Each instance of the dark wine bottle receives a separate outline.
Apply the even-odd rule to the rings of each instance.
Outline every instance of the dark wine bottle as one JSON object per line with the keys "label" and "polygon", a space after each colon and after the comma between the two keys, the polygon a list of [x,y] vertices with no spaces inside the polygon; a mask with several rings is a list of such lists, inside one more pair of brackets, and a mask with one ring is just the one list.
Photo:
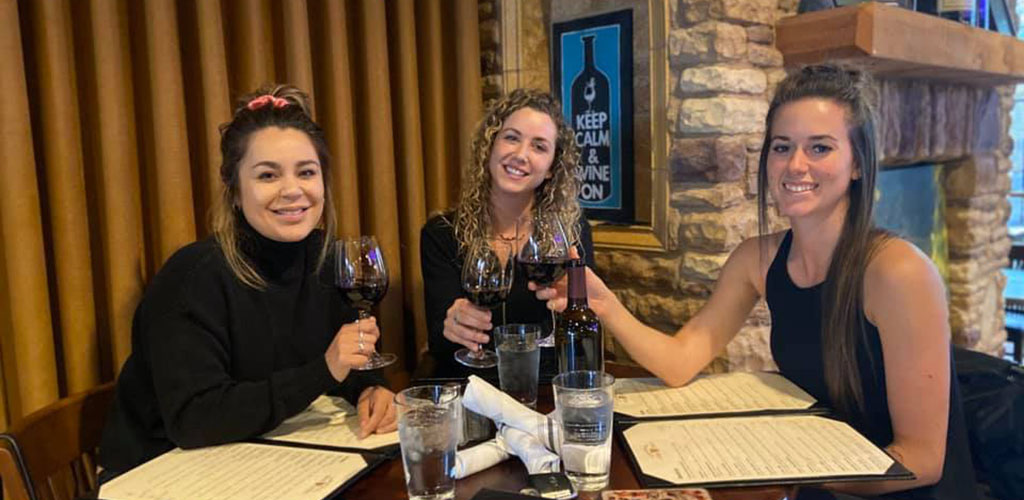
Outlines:
{"label": "dark wine bottle", "polygon": [[571,125],[576,133],[577,144],[581,154],[579,165],[582,182],[580,199],[589,202],[600,202],[612,196],[611,159],[611,113],[610,86],[608,78],[597,68],[594,58],[594,35],[582,36],[584,47],[584,65],[573,81],[571,89]]}
{"label": "dark wine bottle", "polygon": [[580,259],[573,259],[568,262],[568,306],[558,319],[555,334],[555,344],[557,351],[560,373],[579,370],[589,370],[604,371],[604,356],[602,328],[597,316],[588,306],[586,287],[586,264]]}
{"label": "dark wine bottle", "polygon": [[976,22],[977,13],[976,9],[975,0],[937,0],[937,11],[940,17],[974,26]]}
{"label": "dark wine bottle", "polygon": [[916,0],[914,3],[914,10],[923,13],[936,16],[938,15],[938,0]]}
{"label": "dark wine bottle", "polygon": [[990,11],[989,0],[977,0],[975,6],[976,11],[975,14],[975,26],[984,29],[989,29]]}

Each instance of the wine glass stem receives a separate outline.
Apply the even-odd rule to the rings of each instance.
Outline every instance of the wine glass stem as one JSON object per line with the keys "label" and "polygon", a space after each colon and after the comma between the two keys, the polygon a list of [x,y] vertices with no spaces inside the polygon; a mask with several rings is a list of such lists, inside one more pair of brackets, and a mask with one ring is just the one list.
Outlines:
{"label": "wine glass stem", "polygon": [[[358,316],[359,320],[365,320],[371,318],[370,312],[366,309],[360,308],[358,310]],[[374,349],[369,356],[369,362],[373,362],[379,355],[376,351],[376,349]]]}

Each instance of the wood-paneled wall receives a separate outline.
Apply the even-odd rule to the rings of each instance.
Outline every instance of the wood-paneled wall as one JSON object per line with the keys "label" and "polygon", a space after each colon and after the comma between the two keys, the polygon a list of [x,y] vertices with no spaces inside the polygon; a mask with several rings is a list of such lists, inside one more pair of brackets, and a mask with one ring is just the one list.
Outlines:
{"label": "wood-paneled wall", "polygon": [[393,269],[391,291],[381,305],[383,350],[400,354],[400,369],[408,369],[426,340],[419,261],[418,232],[428,214],[456,202],[459,166],[465,158],[472,129],[481,112],[477,0],[0,0],[0,56],[7,62],[0,76],[0,237],[0,428],[64,395],[84,390],[114,378],[130,351],[131,316],[149,278],[176,249],[209,233],[208,211],[219,194],[219,125],[229,120],[235,98],[267,82],[287,82],[301,87],[313,96],[317,121],[325,128],[336,168],[334,183],[340,235],[376,234]]}

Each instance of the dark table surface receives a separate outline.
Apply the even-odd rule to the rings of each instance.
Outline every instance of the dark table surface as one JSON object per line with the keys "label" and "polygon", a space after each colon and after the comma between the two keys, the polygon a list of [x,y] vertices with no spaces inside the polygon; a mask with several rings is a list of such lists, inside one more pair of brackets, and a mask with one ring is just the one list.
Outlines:
{"label": "dark table surface", "polygon": [[[347,499],[364,499],[395,500],[408,498],[406,491],[402,460],[398,457],[382,464],[354,484],[341,495]],[[519,459],[513,457],[495,466],[456,482],[456,500],[468,500],[483,488],[516,492],[527,486],[527,472]],[[778,486],[774,487],[739,488],[727,488],[710,490],[715,500],[780,500],[794,497],[792,488]],[[640,489],[641,487],[617,438],[613,439],[609,489]],[[639,377],[651,375],[640,368],[608,363],[607,371],[621,377]],[[551,386],[542,386],[539,393],[538,410],[545,414],[553,409]],[[588,499],[600,499],[600,493],[592,494],[581,494],[579,498]]]}

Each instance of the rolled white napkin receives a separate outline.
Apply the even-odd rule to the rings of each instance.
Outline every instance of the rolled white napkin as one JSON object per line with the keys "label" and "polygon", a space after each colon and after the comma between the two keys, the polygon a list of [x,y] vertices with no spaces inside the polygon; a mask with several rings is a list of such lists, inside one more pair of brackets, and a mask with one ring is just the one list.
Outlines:
{"label": "rolled white napkin", "polygon": [[499,441],[503,441],[506,448],[522,460],[529,474],[550,473],[560,471],[560,457],[551,451],[538,439],[534,435],[513,427],[506,425],[499,430]]}
{"label": "rolled white napkin", "polygon": [[464,391],[462,403],[467,408],[491,419],[498,426],[505,425],[533,435],[538,440],[550,450],[558,450],[558,427],[555,421],[525,406],[479,377],[471,375]]}
{"label": "rolled white napkin", "polygon": [[505,446],[500,440],[490,440],[477,445],[457,452],[455,460],[455,475],[456,479],[461,479],[481,471],[508,459],[510,455]]}

